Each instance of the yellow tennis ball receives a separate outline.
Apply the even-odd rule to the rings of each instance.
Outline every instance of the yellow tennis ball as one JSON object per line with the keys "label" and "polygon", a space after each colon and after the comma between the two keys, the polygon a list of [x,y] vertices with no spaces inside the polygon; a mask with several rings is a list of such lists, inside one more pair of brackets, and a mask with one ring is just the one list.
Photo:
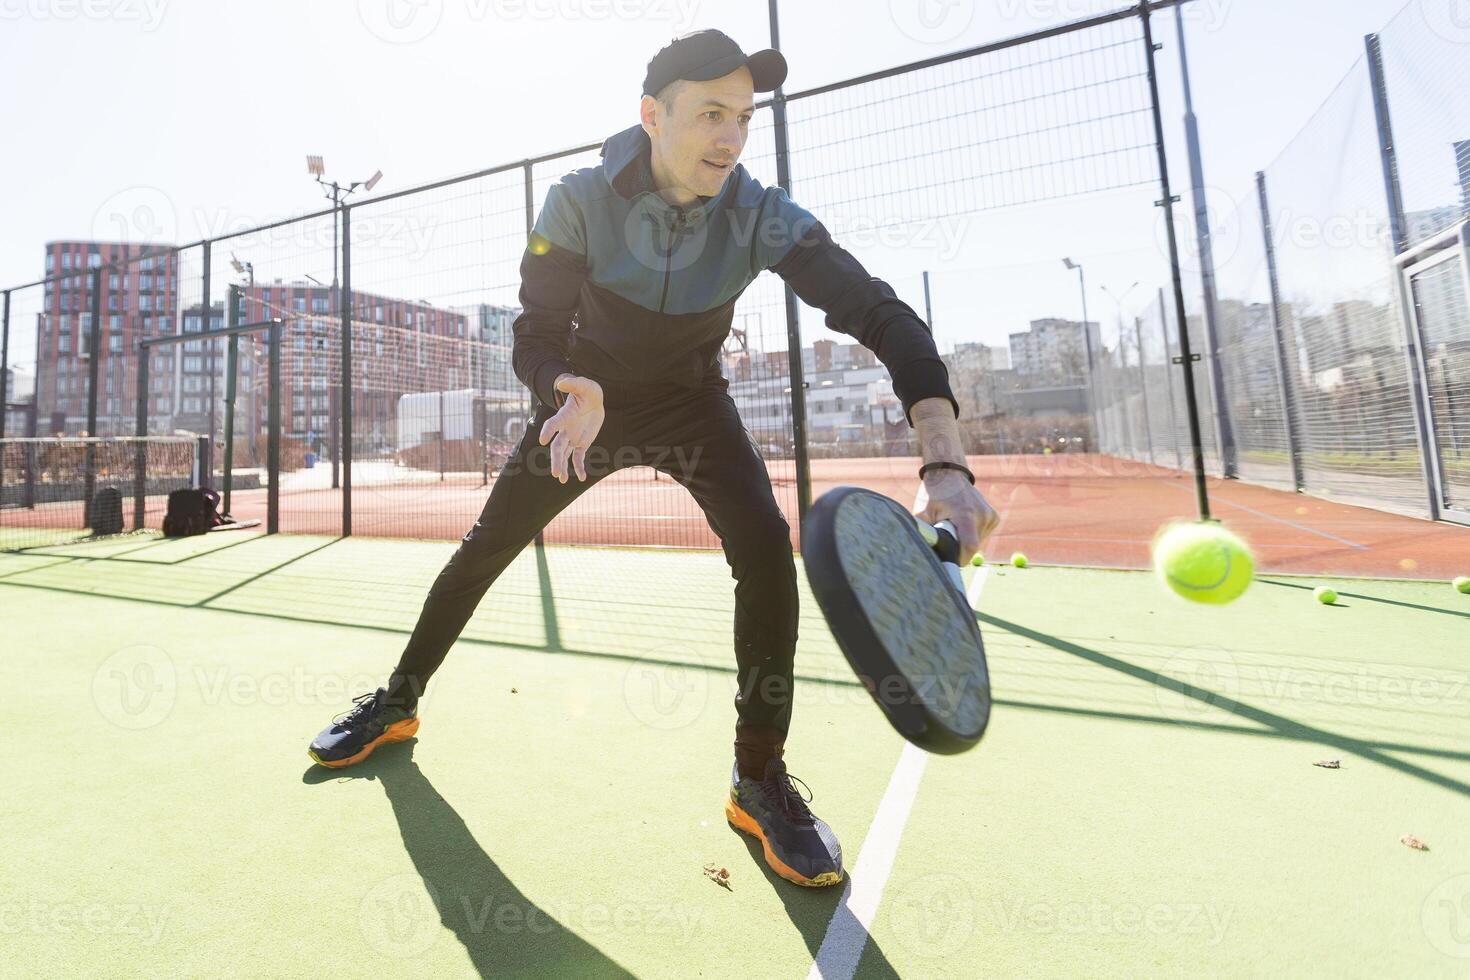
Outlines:
{"label": "yellow tennis ball", "polygon": [[983,555],[977,552],[972,558],[971,563],[973,567],[982,567],[984,564],[984,559]]}
{"label": "yellow tennis ball", "polygon": [[1028,564],[1028,559],[1022,552],[1015,552],[1010,559],[1011,564],[1017,568],[1025,568]]}
{"label": "yellow tennis ball", "polygon": [[1237,536],[1217,524],[1205,522],[1168,524],[1155,539],[1153,549],[1154,566],[1157,576],[1171,590],[1190,601],[1222,606],[1239,597],[1252,582],[1254,562],[1248,546]]}
{"label": "yellow tennis ball", "polygon": [[1338,598],[1338,594],[1331,587],[1320,586],[1314,589],[1313,594],[1317,601],[1325,605],[1331,605],[1335,604]]}
{"label": "yellow tennis ball", "polygon": [[1470,594],[1470,577],[1464,576],[1458,576],[1453,581],[1453,586],[1459,593],[1466,594]]}

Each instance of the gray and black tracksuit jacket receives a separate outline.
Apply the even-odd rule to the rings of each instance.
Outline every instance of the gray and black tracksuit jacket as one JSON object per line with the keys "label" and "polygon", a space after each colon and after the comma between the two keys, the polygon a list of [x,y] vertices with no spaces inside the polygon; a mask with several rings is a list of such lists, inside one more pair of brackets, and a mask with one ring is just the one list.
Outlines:
{"label": "gray and black tracksuit jacket", "polygon": [[887,283],[874,277],[779,187],[764,187],[737,163],[717,195],[685,208],[665,202],[653,186],[648,135],[637,125],[604,141],[601,165],[569,172],[550,188],[521,265],[521,314],[514,323],[513,369],[544,405],[557,407],[566,396],[553,388],[556,377],[569,371],[601,383],[608,408],[656,396],[657,392],[723,382],[719,358],[739,295],[765,269],[779,274],[803,301],[824,311],[827,325],[868,347],[888,369],[907,418],[913,404],[928,397],[946,397],[959,415],[946,370],[927,326]]}

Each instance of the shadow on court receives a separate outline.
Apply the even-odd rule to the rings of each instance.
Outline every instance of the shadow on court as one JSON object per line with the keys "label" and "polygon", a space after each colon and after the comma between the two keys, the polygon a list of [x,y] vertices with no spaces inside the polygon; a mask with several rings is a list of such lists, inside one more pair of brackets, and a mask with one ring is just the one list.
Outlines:
{"label": "shadow on court", "polygon": [[[454,933],[482,977],[524,976],[631,977],[630,973],[540,907],[518,889],[483,850],[453,806],[438,793],[413,759],[414,739],[392,752],[378,754],[347,770],[332,770],[313,765],[302,777],[306,784],[330,783],[347,777],[380,781],[391,806],[407,852],[434,902],[440,924]],[[398,943],[425,923],[414,921],[414,914],[431,915],[420,906],[399,901],[389,911],[384,940]],[[364,909],[362,929],[370,930],[371,910]]]}

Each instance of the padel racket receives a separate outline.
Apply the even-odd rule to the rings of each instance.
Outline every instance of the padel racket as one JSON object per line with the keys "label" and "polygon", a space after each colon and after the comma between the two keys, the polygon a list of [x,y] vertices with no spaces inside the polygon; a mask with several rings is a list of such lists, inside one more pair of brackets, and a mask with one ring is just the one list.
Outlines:
{"label": "padel racket", "polygon": [[802,555],[809,583],[843,655],[896,730],[907,740],[933,753],[954,754],[973,747],[980,740],[990,716],[990,688],[983,641],[958,568],[959,543],[947,520],[931,527],[891,498],[862,488],[843,486],[829,491],[813,504],[802,524]]}

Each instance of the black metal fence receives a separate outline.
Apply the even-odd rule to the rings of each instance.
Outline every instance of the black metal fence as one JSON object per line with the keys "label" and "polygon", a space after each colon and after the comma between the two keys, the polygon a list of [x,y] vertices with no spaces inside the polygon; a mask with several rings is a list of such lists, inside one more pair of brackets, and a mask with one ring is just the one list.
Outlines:
{"label": "black metal fence", "polygon": [[[599,143],[591,143],[173,248],[81,246],[77,267],[4,291],[7,366],[13,329],[35,330],[29,413],[7,413],[34,433],[165,434],[183,430],[208,435],[214,486],[251,472],[260,491],[237,485],[229,507],[242,519],[275,494],[281,531],[457,538],[479,513],[487,488],[531,415],[531,397],[509,369],[519,262],[537,207],[561,173],[596,163]],[[1148,238],[1159,218],[1162,153],[1150,23],[1181,0],[1155,0],[1029,34],[774,98],[752,131],[741,162],[759,181],[784,185],[854,252],[882,256],[881,274],[911,300],[960,296],[980,311],[1007,290],[1034,315],[1070,313],[1076,298],[1060,254],[1088,254],[1071,236],[1084,228],[1116,235],[1121,220]],[[901,456],[917,450],[880,364],[818,342],[793,296],[774,276],[761,275],[740,298],[722,366],[754,440],[763,448],[783,510],[797,518],[811,498],[815,457],[851,455],[867,444]],[[1032,394],[1061,390],[1051,431],[1091,445],[1088,418],[1095,414],[1114,451],[1133,453],[1166,416],[1173,461],[1188,459],[1184,374],[1161,359],[1180,294],[1169,288],[1147,333],[1129,324],[1111,351],[1091,349],[1066,382],[1044,377]],[[648,470],[620,474],[557,519],[547,538],[670,545],[708,545],[713,539],[694,501]],[[1047,276],[1028,268],[1026,284],[980,294],[974,268],[1008,249],[976,219],[1026,208],[1058,253]],[[956,388],[991,393],[988,432],[1024,431],[999,410],[993,363],[968,378],[958,353],[949,358]],[[1146,396],[1144,428],[1114,404],[1131,385],[1130,370],[1151,387],[1174,384],[1174,394]],[[233,326],[281,319],[279,375],[272,377],[263,338]],[[1169,255],[1151,241],[1132,266],[1151,283],[1169,282]],[[270,440],[278,440],[279,472],[265,473]],[[270,399],[279,398],[279,430],[268,424]],[[953,249],[937,247],[949,222]],[[1075,392],[1078,377],[1098,390]]]}
{"label": "black metal fence", "polygon": [[[1469,33],[1451,0],[1411,2],[1382,32],[1367,37],[1362,56],[1300,133],[1214,221],[1218,298],[1213,308],[1197,304],[1188,329],[1200,337],[1213,319],[1219,346],[1205,351],[1219,365],[1225,386],[1219,408],[1230,424],[1231,443],[1213,458],[1216,473],[1424,517],[1470,522],[1470,266],[1466,223],[1470,218],[1470,103],[1462,97],[1470,83]],[[1112,369],[1119,383],[1103,395],[1106,410],[1119,424],[1102,427],[1105,451],[1173,466],[1182,436],[1156,411],[1139,431],[1139,403],[1158,397],[1152,370],[1131,381]],[[1142,362],[1162,369],[1172,352],[1145,342]],[[1113,362],[1129,358],[1121,348],[1108,354]],[[1201,414],[1208,420],[1214,407],[1202,401]]]}

